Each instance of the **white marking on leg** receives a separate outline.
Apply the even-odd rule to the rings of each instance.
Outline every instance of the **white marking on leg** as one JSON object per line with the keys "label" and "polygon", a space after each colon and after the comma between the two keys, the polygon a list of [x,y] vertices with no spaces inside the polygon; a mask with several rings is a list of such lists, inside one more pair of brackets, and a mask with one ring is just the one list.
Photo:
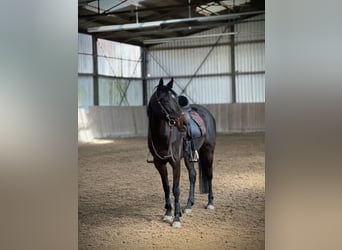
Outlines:
{"label": "white marking on leg", "polygon": [[190,209],[186,208],[184,211],[185,214],[191,214],[192,213],[192,209]]}
{"label": "white marking on leg", "polygon": [[176,228],[180,228],[181,226],[181,222],[179,221],[175,221],[172,223],[172,227]]}
{"label": "white marking on leg", "polygon": [[210,204],[208,204],[207,207],[208,210],[214,210],[214,205]]}
{"label": "white marking on leg", "polygon": [[163,220],[165,222],[172,222],[172,216],[164,215]]}

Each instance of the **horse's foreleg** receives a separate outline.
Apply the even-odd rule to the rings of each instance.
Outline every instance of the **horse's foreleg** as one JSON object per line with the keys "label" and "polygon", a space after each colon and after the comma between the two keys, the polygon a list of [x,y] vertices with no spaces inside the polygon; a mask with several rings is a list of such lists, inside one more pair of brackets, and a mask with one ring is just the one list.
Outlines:
{"label": "horse's foreleg", "polygon": [[166,211],[164,216],[163,219],[165,221],[171,222],[172,218],[172,207],[170,195],[170,188],[169,184],[167,168],[165,163],[155,163],[155,165],[161,177],[163,188],[165,196],[165,207]]}
{"label": "horse's foreleg", "polygon": [[180,194],[180,161],[173,166],[173,191],[175,208],[174,215],[174,219],[172,225],[174,227],[180,227],[181,225],[180,219],[181,215],[180,200],[179,198]]}
{"label": "horse's foreleg", "polygon": [[188,158],[187,160],[186,158],[185,163],[188,170],[190,186],[189,191],[189,195],[186,207],[184,211],[187,215],[188,214],[192,212],[192,207],[194,204],[195,183],[196,181],[196,171],[194,165],[194,163],[190,163]]}

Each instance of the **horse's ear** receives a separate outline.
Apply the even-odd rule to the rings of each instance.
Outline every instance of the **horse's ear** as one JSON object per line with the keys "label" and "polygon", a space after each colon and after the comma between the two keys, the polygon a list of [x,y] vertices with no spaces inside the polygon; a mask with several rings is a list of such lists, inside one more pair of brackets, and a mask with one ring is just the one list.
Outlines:
{"label": "horse's ear", "polygon": [[163,86],[163,78],[161,78],[159,82],[158,87],[159,88]]}
{"label": "horse's ear", "polygon": [[167,87],[170,89],[172,89],[173,85],[173,79],[172,77],[170,81],[167,85]]}

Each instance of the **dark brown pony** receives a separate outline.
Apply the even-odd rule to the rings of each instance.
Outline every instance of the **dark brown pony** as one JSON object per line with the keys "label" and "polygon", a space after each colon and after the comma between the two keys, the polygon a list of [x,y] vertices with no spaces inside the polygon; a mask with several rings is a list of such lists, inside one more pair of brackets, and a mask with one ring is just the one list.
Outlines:
{"label": "dark brown pony", "polygon": [[[151,97],[147,109],[147,113],[149,121],[148,134],[148,147],[153,157],[152,161],[160,174],[165,195],[165,207],[166,211],[163,220],[170,222],[172,221],[172,205],[166,164],[168,163],[172,166],[173,172],[173,184],[172,189],[174,197],[174,216],[172,226],[177,227],[181,226],[180,218],[182,214],[179,200],[180,192],[180,172],[181,160],[183,157],[189,174],[190,186],[188,201],[185,209],[185,213],[191,213],[194,202],[194,191],[196,179],[196,171],[193,162],[190,162],[188,155],[184,153],[183,146],[183,141],[187,132],[185,117],[182,109],[178,103],[178,97],[173,88],[173,79],[166,85],[163,84],[163,79],[160,79],[159,85]],[[208,193],[208,200],[207,209],[214,209],[213,200],[212,184],[213,170],[213,155],[215,147],[216,137],[216,123],[214,118],[208,110],[202,106],[193,104],[190,106],[192,111],[196,112],[202,119],[205,127],[205,133],[200,136],[193,139],[194,145],[199,154],[200,189],[201,193]]]}

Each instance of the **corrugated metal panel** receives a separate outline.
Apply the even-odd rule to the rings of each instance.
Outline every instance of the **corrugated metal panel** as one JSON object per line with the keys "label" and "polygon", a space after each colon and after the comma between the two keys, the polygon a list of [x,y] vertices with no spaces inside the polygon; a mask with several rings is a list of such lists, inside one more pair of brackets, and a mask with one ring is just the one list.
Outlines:
{"label": "corrugated metal panel", "polygon": [[[186,95],[188,95],[191,101],[200,104],[225,103],[232,103],[232,85],[231,76],[221,74],[227,74],[231,73],[231,61],[230,36],[222,37],[221,43],[225,42],[227,44],[222,44],[214,48],[209,56],[198,71],[197,69],[212,47],[207,44],[214,44],[217,38],[212,37],[208,38],[183,40],[167,43],[152,47],[148,52],[147,59],[148,59],[147,72],[147,77],[164,77],[166,81],[171,76],[176,77],[174,88],[179,94],[191,79],[191,83],[186,87]],[[264,19],[264,15],[249,19],[256,21],[236,25],[235,30],[240,33],[235,38],[236,43],[235,52],[235,71],[242,73],[260,72],[257,74],[239,75],[236,76],[236,96],[237,102],[265,102],[265,80],[264,74],[259,73],[265,70],[264,56],[265,52],[264,37],[264,22],[259,19]],[[153,87],[157,85],[159,80],[148,81],[148,97],[153,93]],[[224,27],[220,27],[201,34],[216,34],[223,31]],[[198,75],[211,75],[206,76],[191,78],[197,71]],[[245,43],[238,43],[243,40]]]}
{"label": "corrugated metal panel", "polygon": [[142,106],[143,104],[143,94],[142,96],[143,91],[142,82],[139,80],[129,80],[130,83],[127,90],[126,95],[129,106]]}
{"label": "corrugated metal panel", "polygon": [[[174,85],[173,89],[175,90],[177,94],[181,94],[182,90],[187,86],[185,93],[182,94],[188,96],[191,103],[204,104],[227,103],[231,103],[232,99],[231,86],[231,76],[218,76],[216,77],[204,77],[196,78],[192,79],[189,84],[190,78],[180,78],[174,79]],[[159,82],[159,80],[151,80],[147,82],[147,91],[148,97],[149,99]],[[170,79],[165,77],[164,81],[165,85]]]}
{"label": "corrugated metal panel", "polygon": [[98,43],[98,73],[102,75],[122,77],[141,77],[141,60],[140,47],[126,44],[99,39],[97,45]]}
{"label": "corrugated metal panel", "polygon": [[89,35],[78,33],[78,51],[79,53],[92,54],[92,39],[90,35]]}
{"label": "corrugated metal panel", "polygon": [[235,25],[235,30],[238,34],[234,37],[237,42],[243,41],[264,40],[265,38],[265,21],[261,21],[266,19],[264,14],[252,18],[246,19],[244,23],[239,24]]}
{"label": "corrugated metal panel", "polygon": [[[235,50],[235,68],[237,72],[242,73],[260,72],[265,71],[265,42],[259,42],[258,43],[252,42],[258,40],[263,41],[265,38],[265,22],[261,20],[265,18],[264,14],[245,20],[250,22],[248,22],[236,25],[235,30],[239,34],[235,37],[237,43]],[[247,75],[236,75],[236,101],[240,103],[257,102],[265,102],[265,74],[249,74]],[[244,43],[238,43],[243,41]]]}
{"label": "corrugated metal panel", "polygon": [[114,58],[126,59],[129,60],[139,60],[141,53],[141,48],[138,46],[127,44],[116,42],[100,39],[98,39],[97,44],[98,51],[98,55],[103,56]]}
{"label": "corrugated metal panel", "polygon": [[[157,45],[156,45],[151,48],[156,49],[175,48],[192,46],[193,47],[214,44],[218,41],[218,44],[221,44],[230,42],[230,36],[224,36],[220,37],[206,37],[198,39],[191,39],[177,40]],[[190,37],[194,36],[209,35],[227,33],[231,31],[225,27],[221,26],[221,27],[216,28],[206,31],[197,33],[194,35],[188,37]]]}
{"label": "corrugated metal panel", "polygon": [[87,35],[79,33],[78,36],[78,72],[81,73],[92,73],[93,71],[93,59],[91,53],[92,55],[92,39],[90,35]]}
{"label": "corrugated metal panel", "polygon": [[[148,54],[148,61],[147,74],[151,77],[156,77],[174,75],[172,76],[183,75],[193,75],[199,67],[197,74],[214,74],[227,73],[231,72],[230,51],[230,46],[220,46],[216,47],[211,51],[212,47],[196,48],[189,49],[167,50],[150,51]],[[210,53],[207,59],[206,57],[210,51]],[[204,61],[202,66],[200,64]]]}
{"label": "corrugated metal panel", "polygon": [[94,105],[93,104],[93,79],[92,77],[84,76],[79,76],[78,79],[78,106],[86,108],[86,107]]}
{"label": "corrugated metal panel", "polygon": [[107,105],[116,106],[140,106],[143,104],[142,95],[143,89],[142,91],[142,86],[141,81],[137,80],[117,79],[103,78],[99,77],[99,104],[103,106],[109,106]]}
{"label": "corrugated metal panel", "polygon": [[81,73],[93,73],[93,59],[91,55],[78,54],[78,72]]}
{"label": "corrugated metal panel", "polygon": [[141,75],[141,62],[139,61],[132,61],[121,59],[102,57],[98,57],[98,73],[101,75],[113,76],[122,77],[140,77]]}
{"label": "corrugated metal panel", "polygon": [[259,102],[265,102],[265,77],[262,73],[257,75],[238,75],[236,78],[236,100],[238,103]]}
{"label": "corrugated metal panel", "polygon": [[265,71],[265,44],[263,43],[253,43],[247,44],[249,43],[245,44],[238,44],[235,48],[235,61],[236,63],[235,67],[236,71],[241,72]]}
{"label": "corrugated metal panel", "polygon": [[191,83],[188,86],[186,90],[186,95],[190,97],[194,103],[203,104],[231,103],[232,99],[231,98],[231,77],[227,76],[223,76],[219,77],[205,77],[197,78],[193,79]]}
{"label": "corrugated metal panel", "polygon": [[110,58],[102,57],[98,57],[98,74],[110,76],[121,76],[122,74],[122,60],[120,59]]}

